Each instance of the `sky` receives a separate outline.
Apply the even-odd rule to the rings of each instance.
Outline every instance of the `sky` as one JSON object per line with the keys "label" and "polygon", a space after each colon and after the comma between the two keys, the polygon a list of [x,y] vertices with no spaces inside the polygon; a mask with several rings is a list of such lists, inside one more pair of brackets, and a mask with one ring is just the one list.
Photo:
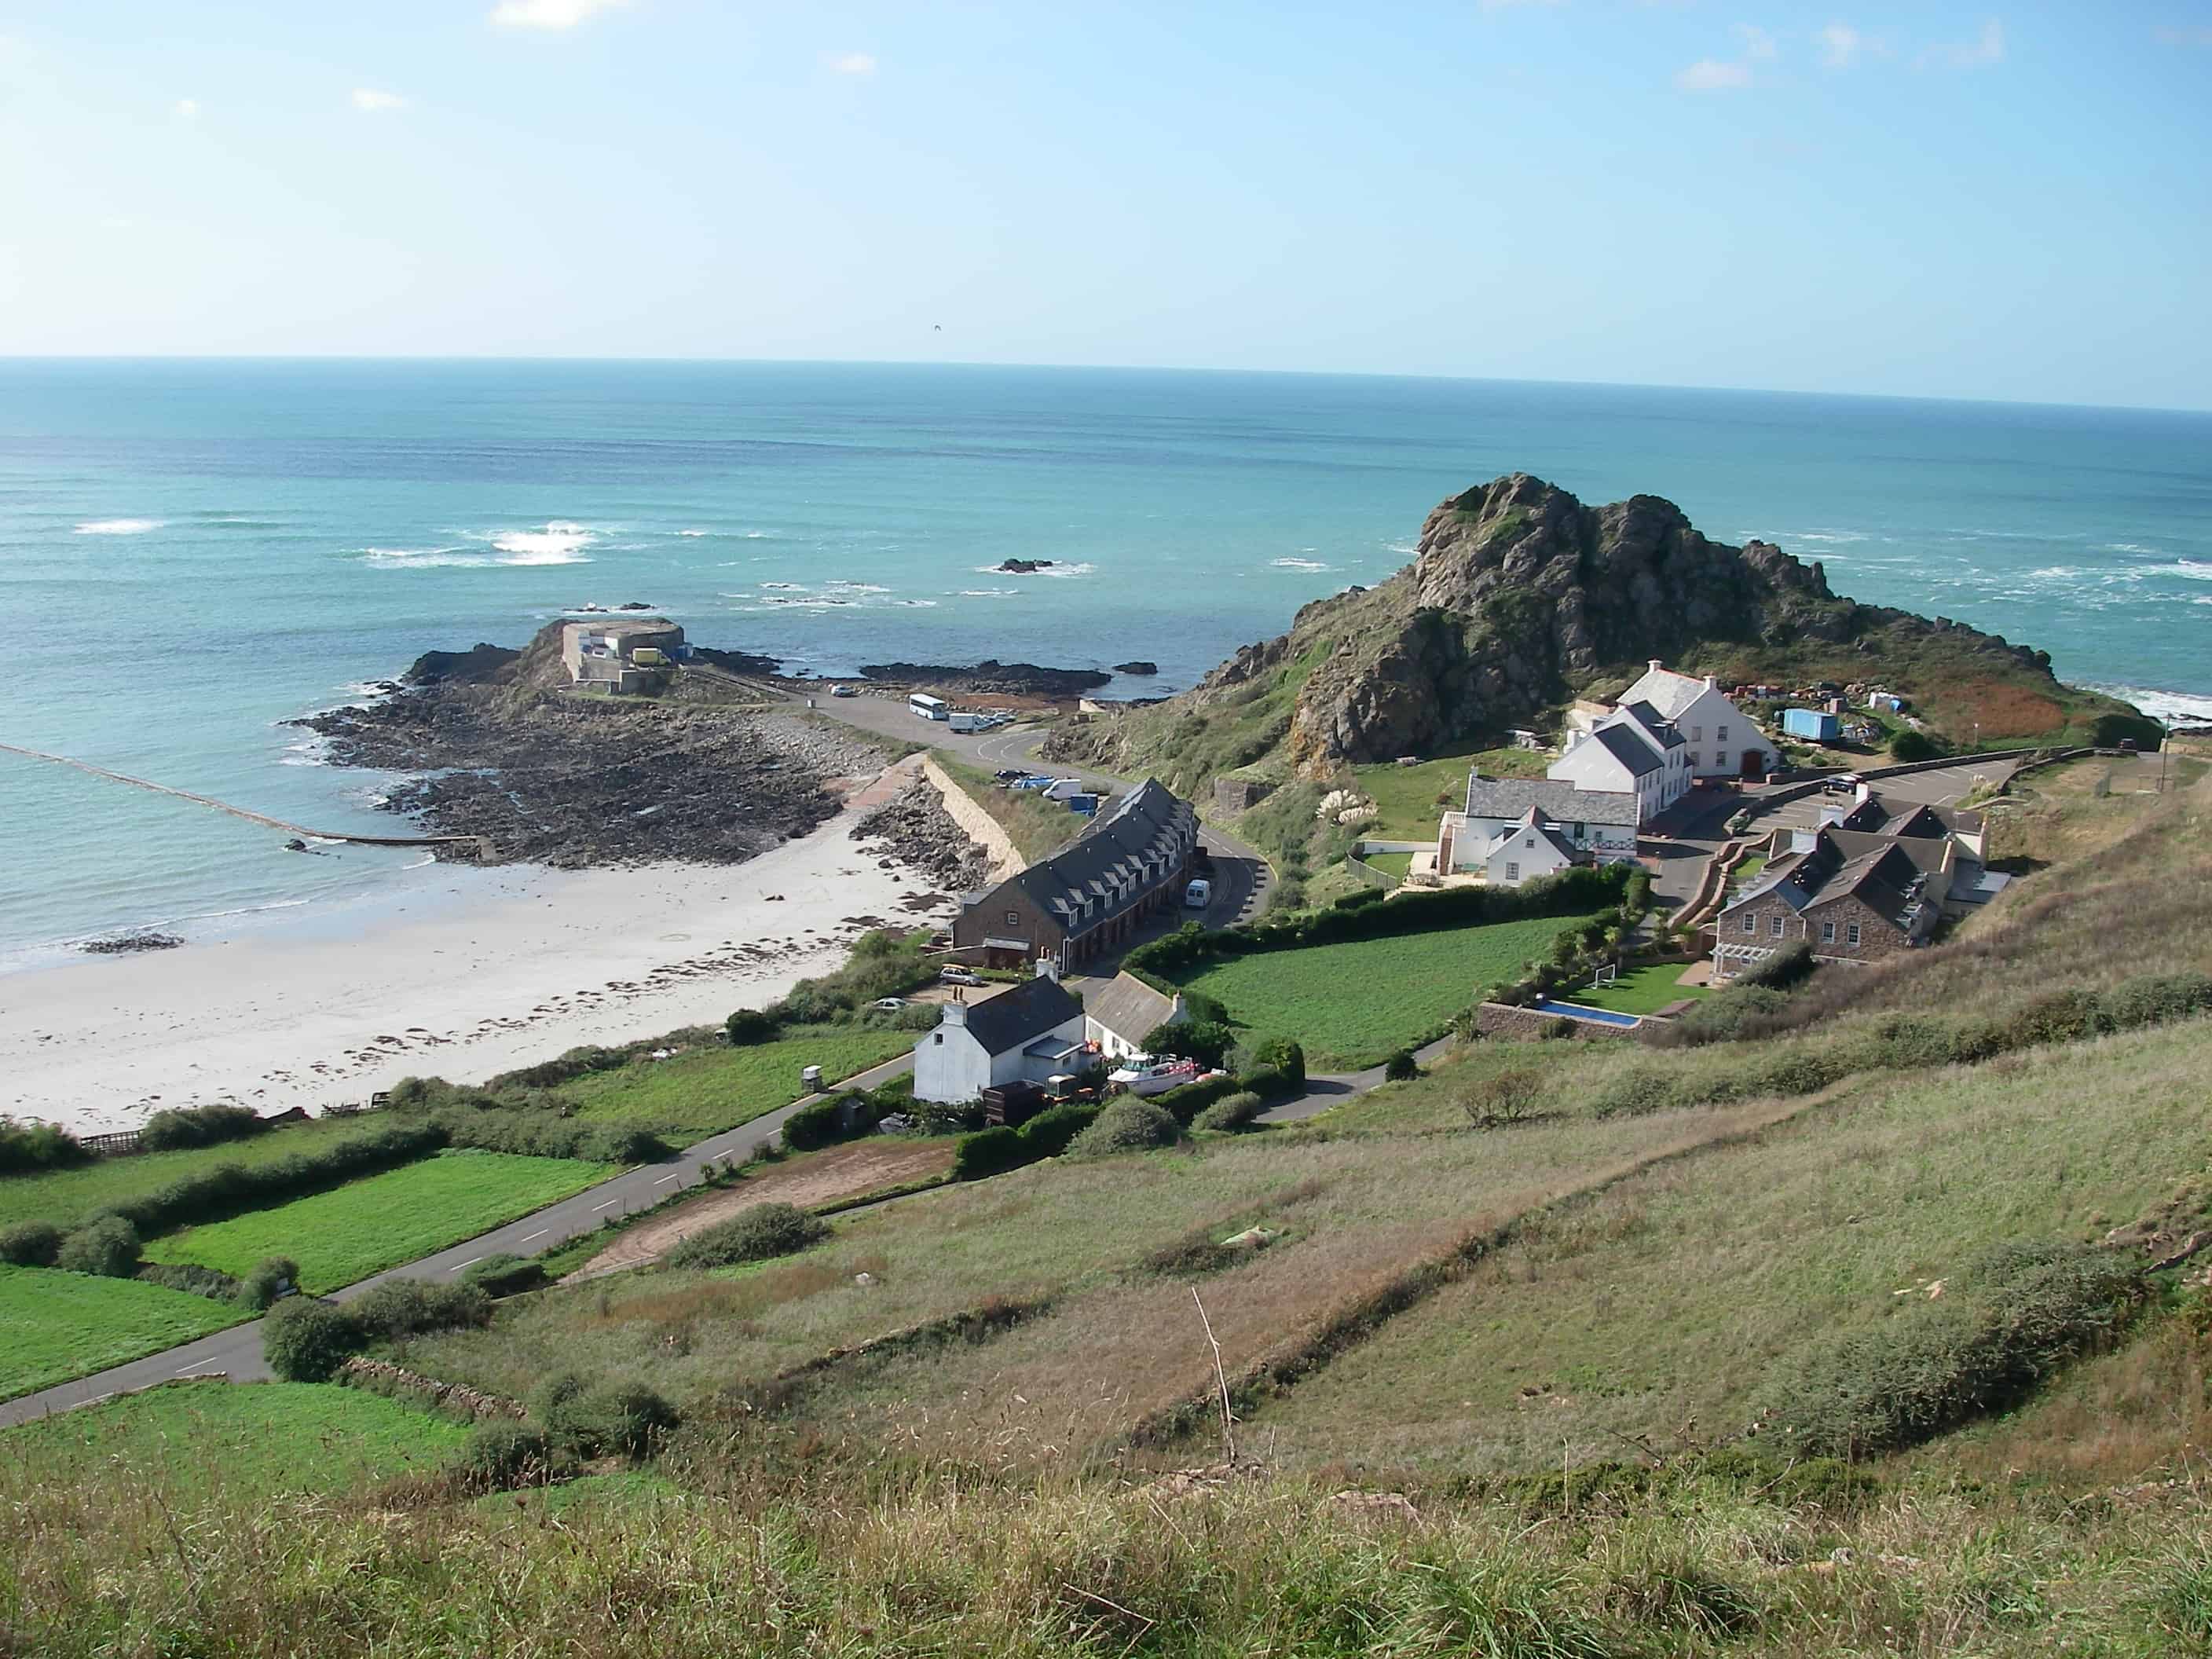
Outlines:
{"label": "sky", "polygon": [[1113,3],[753,4],[685,0],[13,0],[0,8],[0,354],[663,356],[1184,366],[1706,386],[2204,409],[2212,400],[2212,2],[1810,7],[1554,0]]}

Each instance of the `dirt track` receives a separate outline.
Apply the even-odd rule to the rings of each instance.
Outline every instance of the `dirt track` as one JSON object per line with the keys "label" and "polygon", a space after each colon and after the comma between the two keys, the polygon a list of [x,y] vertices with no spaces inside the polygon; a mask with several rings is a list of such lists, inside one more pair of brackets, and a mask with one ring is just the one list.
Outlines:
{"label": "dirt track", "polygon": [[733,1187],[713,1190],[622,1233],[604,1251],[563,1282],[574,1282],[656,1261],[684,1237],[755,1205],[770,1201],[787,1202],[803,1208],[926,1179],[950,1169],[955,1148],[951,1139],[921,1140],[879,1137],[798,1158],[748,1177]]}

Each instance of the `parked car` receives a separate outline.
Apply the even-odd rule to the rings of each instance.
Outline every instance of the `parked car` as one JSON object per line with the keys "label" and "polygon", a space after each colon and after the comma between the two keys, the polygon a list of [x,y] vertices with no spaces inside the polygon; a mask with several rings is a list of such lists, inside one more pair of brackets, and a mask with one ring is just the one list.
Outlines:
{"label": "parked car", "polygon": [[1191,880],[1187,885],[1184,896],[1185,908],[1202,911],[1211,903],[1211,881],[1201,878]]}
{"label": "parked car", "polygon": [[844,684],[836,684],[832,686],[830,695],[835,698],[855,698],[859,694],[855,687]]}
{"label": "parked car", "polygon": [[896,996],[886,996],[874,1000],[870,1006],[875,1010],[887,1012],[897,1012],[908,1006],[906,1000]]}
{"label": "parked car", "polygon": [[942,982],[967,987],[977,987],[984,983],[981,977],[969,969],[953,963],[941,969],[939,977]]}
{"label": "parked car", "polygon": [[1011,785],[1028,775],[1019,769],[1000,769],[994,773],[994,781],[1003,785]]}

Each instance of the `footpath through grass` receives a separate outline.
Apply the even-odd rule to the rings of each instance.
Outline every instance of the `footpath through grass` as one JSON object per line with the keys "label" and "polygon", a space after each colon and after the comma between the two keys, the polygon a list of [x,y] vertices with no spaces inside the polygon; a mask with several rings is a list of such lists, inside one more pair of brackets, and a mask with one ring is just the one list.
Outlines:
{"label": "footpath through grass", "polygon": [[267,1256],[289,1255],[299,1264],[301,1289],[321,1294],[436,1251],[568,1196],[618,1172],[616,1165],[486,1152],[453,1152],[291,1202],[169,1235],[149,1243],[144,1255],[150,1261],[202,1265],[240,1277]]}
{"label": "footpath through grass", "polygon": [[590,1073],[560,1085],[556,1092],[588,1120],[641,1125],[690,1141],[743,1124],[802,1097],[801,1072],[805,1066],[819,1065],[826,1079],[839,1080],[910,1051],[920,1033],[864,1024],[800,1027],[767,1042],[741,1048],[702,1047],[665,1061],[639,1060],[614,1072]]}
{"label": "footpath through grass", "polygon": [[66,1228],[99,1210],[137,1199],[172,1182],[226,1164],[259,1165],[298,1154],[318,1152],[349,1133],[367,1133],[390,1122],[388,1118],[380,1116],[324,1119],[272,1129],[254,1136],[210,1146],[97,1159],[82,1166],[41,1174],[0,1178],[0,1226],[37,1218]]}
{"label": "footpath through grass", "polygon": [[197,1498],[218,1488],[234,1494],[338,1493],[399,1474],[438,1468],[468,1437],[465,1426],[362,1390],[336,1386],[272,1382],[237,1385],[223,1379],[202,1379],[165,1385],[0,1431],[0,1461],[23,1460],[47,1481],[68,1484],[118,1474],[149,1480],[175,1498]]}
{"label": "footpath through grass", "polygon": [[1564,915],[1249,955],[1212,963],[1181,982],[1222,1001],[1236,1021],[1254,1034],[1294,1036],[1304,1046],[1310,1066],[1318,1070],[1357,1069],[1377,1063],[1395,1049],[1431,1035],[1496,983],[1519,977],[1527,961],[1545,957],[1559,933],[1595,919]]}
{"label": "footpath through grass", "polygon": [[0,1267],[0,1400],[15,1397],[143,1357],[212,1333],[248,1317],[235,1307],[135,1280],[97,1277],[50,1269]]}

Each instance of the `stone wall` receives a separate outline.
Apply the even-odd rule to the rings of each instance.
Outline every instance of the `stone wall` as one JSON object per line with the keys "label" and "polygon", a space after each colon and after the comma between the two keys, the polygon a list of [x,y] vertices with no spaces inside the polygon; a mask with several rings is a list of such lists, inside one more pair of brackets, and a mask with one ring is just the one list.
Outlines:
{"label": "stone wall", "polygon": [[[1567,1018],[1545,1010],[1489,1002],[1479,1004],[1475,1015],[1475,1029],[1483,1035],[1531,1038],[1544,1036],[1554,1020]],[[1630,1036],[1636,1028],[1612,1026],[1586,1020],[1570,1020],[1576,1039]]]}
{"label": "stone wall", "polygon": [[522,1419],[526,1415],[526,1407],[518,1401],[413,1372],[390,1363],[356,1356],[348,1358],[340,1369],[340,1377],[349,1377],[376,1393],[403,1391],[424,1396],[438,1409],[482,1419],[495,1418]]}
{"label": "stone wall", "polygon": [[994,886],[1027,866],[1025,861],[1004,827],[958,786],[933,759],[924,757],[923,772],[943,799],[947,813],[964,833],[985,850],[990,860],[987,880]]}

